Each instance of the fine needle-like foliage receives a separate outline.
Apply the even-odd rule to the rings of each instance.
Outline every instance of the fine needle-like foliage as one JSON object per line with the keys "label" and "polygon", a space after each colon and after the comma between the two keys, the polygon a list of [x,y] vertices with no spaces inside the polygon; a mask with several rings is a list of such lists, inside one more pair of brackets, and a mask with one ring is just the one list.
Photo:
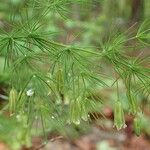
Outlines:
{"label": "fine needle-like foliage", "polygon": [[[67,127],[75,124],[80,126],[82,123],[91,121],[90,120],[89,114],[93,112],[99,112],[102,105],[102,101],[100,97],[96,100],[93,96],[93,92],[100,88],[108,87],[105,79],[109,78],[109,75],[104,75],[99,66],[104,61],[111,65],[112,68],[117,76],[117,78],[114,83],[121,78],[126,88],[127,103],[129,107],[129,111],[135,118],[136,134],[140,135],[137,116],[141,109],[136,98],[139,93],[149,97],[150,92],[150,69],[142,64],[145,62],[149,62],[150,58],[130,57],[124,52],[132,47],[137,46],[145,48],[150,46],[150,30],[148,24],[150,24],[149,20],[142,23],[135,34],[130,34],[130,30],[123,33],[117,32],[115,35],[111,36],[105,41],[101,40],[100,47],[95,49],[91,47],[91,49],[74,45],[73,44],[67,45],[57,42],[53,40],[54,35],[59,34],[52,31],[47,30],[45,20],[49,17],[49,12],[53,12],[54,15],[60,15],[64,19],[68,16],[70,12],[68,8],[73,2],[81,6],[84,1],[62,0],[55,0],[51,1],[47,0],[36,0],[34,1],[28,1],[24,9],[22,7],[19,19],[16,24],[15,16],[11,16],[15,19],[10,26],[10,32],[1,30],[0,37],[0,55],[4,56],[5,59],[4,70],[8,72],[10,76],[9,83],[9,102],[8,107],[11,117],[21,118],[25,118],[24,123],[30,132],[33,126],[42,129],[45,136],[50,131],[67,132]],[[123,109],[121,102],[117,101],[115,112],[115,125],[119,130],[125,125]]]}

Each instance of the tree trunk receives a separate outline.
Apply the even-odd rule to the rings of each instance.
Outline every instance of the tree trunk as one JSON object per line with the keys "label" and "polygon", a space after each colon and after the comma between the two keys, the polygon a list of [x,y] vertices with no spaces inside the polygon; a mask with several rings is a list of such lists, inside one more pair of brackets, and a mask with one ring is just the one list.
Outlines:
{"label": "tree trunk", "polygon": [[132,22],[136,22],[140,21],[143,17],[144,11],[144,0],[132,0],[132,5],[131,16],[131,20]]}

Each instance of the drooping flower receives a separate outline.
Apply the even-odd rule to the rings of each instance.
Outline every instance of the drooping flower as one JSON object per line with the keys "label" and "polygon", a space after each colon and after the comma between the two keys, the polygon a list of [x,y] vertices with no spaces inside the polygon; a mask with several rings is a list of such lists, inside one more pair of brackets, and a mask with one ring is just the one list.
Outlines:
{"label": "drooping flower", "polygon": [[18,94],[16,90],[13,88],[10,90],[9,97],[9,106],[10,114],[12,115],[15,111],[16,103]]}
{"label": "drooping flower", "polygon": [[70,114],[71,122],[72,122],[77,125],[81,124],[80,123],[81,117],[81,108],[80,104],[79,99],[74,100],[71,104],[70,109]]}
{"label": "drooping flower", "polygon": [[137,114],[134,119],[133,122],[134,131],[137,136],[139,136],[141,133],[141,116],[138,114]]}
{"label": "drooping flower", "polygon": [[118,130],[122,129],[120,128],[125,128],[126,126],[125,121],[123,108],[121,103],[118,99],[115,103],[114,114],[114,125],[117,129]]}
{"label": "drooping flower", "polygon": [[126,96],[127,94],[128,102],[129,102],[130,112],[134,115],[137,113],[138,109],[138,105],[134,95],[132,95],[134,94],[129,91],[127,91]]}

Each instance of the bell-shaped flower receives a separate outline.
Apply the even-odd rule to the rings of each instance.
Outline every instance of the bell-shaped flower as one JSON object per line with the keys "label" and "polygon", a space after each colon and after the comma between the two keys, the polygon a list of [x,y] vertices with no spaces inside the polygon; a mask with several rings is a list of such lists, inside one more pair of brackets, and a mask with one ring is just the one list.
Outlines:
{"label": "bell-shaped flower", "polygon": [[119,100],[115,102],[114,115],[114,127],[118,128],[116,129],[119,130],[122,128],[125,128],[126,127],[124,113],[122,105],[120,101]]}

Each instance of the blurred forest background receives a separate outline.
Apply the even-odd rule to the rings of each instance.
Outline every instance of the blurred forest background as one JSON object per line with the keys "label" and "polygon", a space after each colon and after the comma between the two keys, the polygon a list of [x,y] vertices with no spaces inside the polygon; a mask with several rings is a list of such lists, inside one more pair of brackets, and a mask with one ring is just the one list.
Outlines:
{"label": "blurred forest background", "polygon": [[[137,137],[133,132],[132,119],[128,114],[126,117],[126,121],[128,126],[125,130],[117,131],[113,128],[113,111],[111,107],[112,103],[109,99],[117,99],[113,88],[106,88],[96,92],[94,96],[102,95],[103,99],[107,99],[104,103],[104,107],[102,107],[102,114],[98,114],[98,120],[93,118],[93,122],[88,126],[86,131],[79,129],[78,135],[74,135],[74,130],[69,133],[69,136],[63,137],[55,133],[49,135],[48,140],[48,144],[45,146],[42,145],[42,141],[43,137],[33,137],[32,142],[32,147],[27,149],[25,145],[30,145],[30,139],[25,140],[20,138],[24,133],[22,126],[17,124],[14,120],[10,119],[1,115],[4,111],[0,111],[0,150],[6,150],[18,148],[25,150],[35,149],[48,150],[88,150],[92,150],[96,149],[101,150],[150,150],[150,130],[149,126],[150,122],[149,98],[140,96],[139,100],[146,115],[142,119],[143,122],[142,127],[142,133],[140,137]],[[43,18],[44,30],[50,30],[55,33],[53,37],[53,40],[61,43],[73,45],[78,45],[82,47],[95,48],[99,47],[101,43],[101,40],[106,40],[112,34],[124,32],[131,28],[131,34],[136,31],[140,24],[144,21],[150,19],[150,0],[90,0],[87,4],[83,0],[83,4],[78,4],[74,3],[69,5],[69,9],[63,10],[63,13],[57,13],[51,12]],[[21,12],[20,9],[26,7],[28,0],[0,0],[0,32],[3,30],[10,32],[12,28],[12,21],[14,25],[19,22],[22,15],[26,13],[25,8]],[[5,108],[4,106],[8,103],[8,99],[7,88],[9,84],[8,80],[9,78],[8,73],[3,74],[4,56],[0,55],[0,109]],[[145,49],[137,47],[129,48],[126,53],[130,56],[136,56],[144,57],[150,55],[150,49]],[[107,61],[103,65],[103,71],[112,74],[111,66],[107,66]],[[122,101],[126,100],[125,97],[124,87],[120,81],[120,88]],[[46,0],[43,0],[43,5],[47,5]],[[150,62],[144,65],[150,67]],[[31,8],[28,15],[33,13]],[[33,6],[34,1],[28,4]],[[36,7],[42,7],[41,5]],[[20,137],[17,140],[16,137]],[[109,80],[105,82],[110,82]],[[143,52],[141,56],[141,52]]]}

